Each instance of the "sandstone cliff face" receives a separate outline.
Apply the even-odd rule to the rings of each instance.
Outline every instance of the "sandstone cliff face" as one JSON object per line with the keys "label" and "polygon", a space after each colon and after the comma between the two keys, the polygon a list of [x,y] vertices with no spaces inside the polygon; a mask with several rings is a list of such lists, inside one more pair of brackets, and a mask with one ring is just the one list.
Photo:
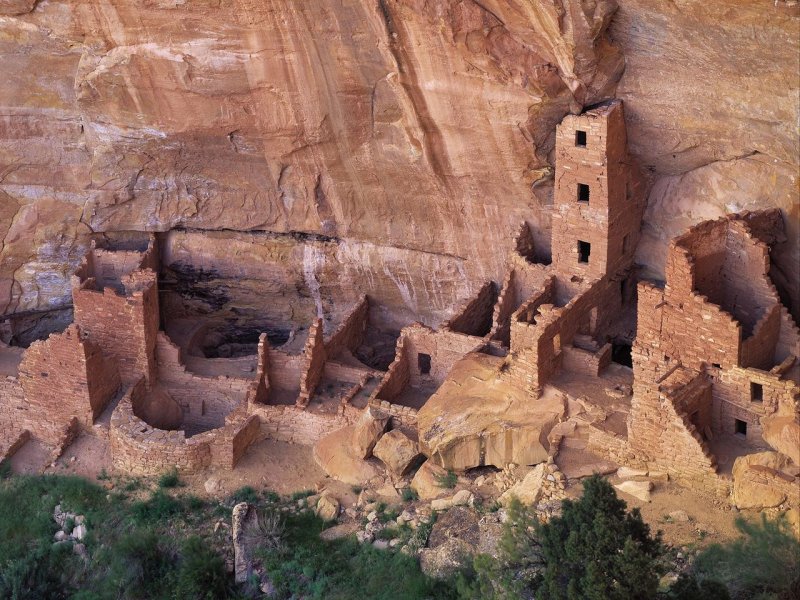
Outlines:
{"label": "sandstone cliff face", "polygon": [[[348,285],[369,294],[386,307],[386,323],[397,327],[412,314],[433,325],[488,278],[500,279],[507,249],[521,219],[528,220],[543,254],[548,252],[554,126],[568,112],[616,95],[625,101],[632,153],[651,171],[653,183],[640,259],[652,276],[660,276],[665,241],[690,223],[731,210],[778,205],[787,212],[790,236],[775,258],[797,310],[798,121],[798,10],[794,3],[750,0],[730,9],[723,0],[662,3],[649,1],[510,0],[315,0],[307,2],[284,0],[0,0],[0,299],[0,313],[57,307],[69,302],[68,276],[85,250],[90,233],[128,230],[173,231],[166,240],[177,267],[194,260],[193,269],[222,264],[210,277],[227,296],[246,306],[271,289],[257,283],[278,273],[264,266],[264,255],[286,272],[285,287],[313,300],[304,310],[317,311],[316,293],[344,302]],[[203,231],[217,231],[204,246]],[[245,292],[230,281],[246,279]]]}

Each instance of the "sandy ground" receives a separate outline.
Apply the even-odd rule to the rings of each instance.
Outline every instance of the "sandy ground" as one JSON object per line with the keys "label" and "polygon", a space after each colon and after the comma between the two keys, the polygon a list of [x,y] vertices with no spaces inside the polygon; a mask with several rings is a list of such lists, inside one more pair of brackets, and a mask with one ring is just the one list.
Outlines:
{"label": "sandy ground", "polygon": [[[662,531],[664,542],[674,546],[703,547],[716,542],[723,542],[739,536],[734,521],[740,515],[745,516],[726,502],[720,501],[670,482],[668,483],[656,483],[649,502],[644,502],[630,495],[617,491],[618,495],[626,502],[629,509],[638,508],[641,512],[643,518],[653,531]],[[689,517],[689,522],[675,522],[667,516],[673,511],[684,511]],[[575,498],[580,497],[581,487],[579,482],[574,482],[567,488],[568,497]],[[607,478],[613,485],[624,481],[612,475]]]}

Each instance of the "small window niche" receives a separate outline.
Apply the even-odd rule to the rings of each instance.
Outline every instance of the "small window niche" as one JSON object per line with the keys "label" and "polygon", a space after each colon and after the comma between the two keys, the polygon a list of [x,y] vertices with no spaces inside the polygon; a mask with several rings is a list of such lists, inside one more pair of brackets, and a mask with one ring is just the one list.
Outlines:
{"label": "small window niche", "polygon": [[751,402],[758,403],[763,403],[763,388],[762,384],[751,382],[750,385],[751,398]]}
{"label": "small window niche", "polygon": [[422,375],[426,375],[430,374],[431,370],[431,355],[423,353],[418,353],[418,366],[419,370]]}
{"label": "small window niche", "polygon": [[587,242],[578,240],[578,262],[588,264],[590,256],[591,248],[591,244]]}
{"label": "small window niche", "polygon": [[744,421],[739,419],[735,419],[734,427],[735,435],[746,438],[747,434],[747,423]]}
{"label": "small window niche", "polygon": [[623,239],[622,246],[623,255],[624,254],[628,254],[630,251],[630,234],[626,234]]}
{"label": "small window niche", "polygon": [[578,202],[589,203],[590,199],[590,190],[589,185],[581,183],[577,183],[577,198]]}
{"label": "small window niche", "polygon": [[575,146],[578,147],[585,148],[587,145],[587,135],[586,131],[580,130],[576,130],[575,135]]}

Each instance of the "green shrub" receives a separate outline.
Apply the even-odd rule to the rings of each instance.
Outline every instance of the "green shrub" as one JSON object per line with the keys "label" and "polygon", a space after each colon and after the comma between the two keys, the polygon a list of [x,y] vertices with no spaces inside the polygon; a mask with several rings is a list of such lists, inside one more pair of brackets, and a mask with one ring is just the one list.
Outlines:
{"label": "green shrub", "polygon": [[206,501],[199,497],[190,493],[189,495],[185,496],[185,500],[186,508],[191,511],[196,512],[201,510],[206,507]]}
{"label": "green shrub", "polygon": [[706,579],[699,581],[692,575],[682,574],[664,596],[665,600],[730,600],[730,595],[725,585],[715,580]]}
{"label": "green shrub", "polygon": [[298,500],[314,495],[314,492],[311,490],[304,490],[302,491],[298,491],[291,494],[291,500],[296,502]]}
{"label": "green shrub", "polygon": [[750,522],[740,518],[735,522],[743,537],[724,545],[714,544],[699,554],[693,565],[694,576],[701,581],[709,579],[724,582],[734,599],[744,598],[779,599],[800,597],[800,542],[795,538],[785,517],[772,521],[763,514],[760,521]]}
{"label": "green shrub", "polygon": [[176,579],[175,596],[182,599],[193,600],[215,600],[228,597],[229,593],[227,577],[225,571],[224,559],[215,552],[199,537],[190,537],[183,545],[181,551],[180,564]]}
{"label": "green shrub", "polygon": [[309,600],[392,600],[455,599],[455,589],[450,583],[433,581],[421,573],[417,560],[401,553],[390,553],[377,550],[370,545],[362,545],[350,538],[328,542],[319,539],[319,535],[324,525],[320,519],[308,512],[287,518],[287,538],[283,551],[262,552],[263,563],[270,579],[276,588],[276,598],[303,598]]}
{"label": "green shrub", "polygon": [[182,485],[177,469],[173,468],[173,469],[161,475],[158,481],[158,487],[164,489],[169,489],[178,487]]}
{"label": "green shrub", "polygon": [[174,563],[174,554],[167,545],[169,538],[160,535],[150,529],[132,531],[121,536],[115,544],[111,547],[107,557],[109,565],[107,577],[99,586],[99,590],[113,597],[125,599],[145,599],[158,597],[160,591],[165,585],[169,585]]}
{"label": "green shrub", "polygon": [[182,514],[184,510],[182,502],[160,489],[152,493],[150,498],[144,501],[135,502],[131,508],[132,515],[135,521],[139,524],[150,524],[172,518]]}
{"label": "green shrub", "polygon": [[583,495],[578,501],[564,500],[561,515],[546,523],[540,523],[533,512],[515,500],[510,504],[509,515],[499,546],[499,560],[480,555],[473,561],[474,581],[462,577],[458,585],[463,597],[495,599],[527,598],[613,600],[647,599],[655,597],[663,567],[660,560],[664,552],[659,533],[653,536],[637,509],[627,512],[625,503],[617,497],[611,485],[598,475],[585,480]]}
{"label": "green shrub", "polygon": [[402,489],[401,495],[403,502],[410,502],[415,501],[419,499],[418,493],[413,489],[409,487]]}
{"label": "green shrub", "polygon": [[229,503],[234,505],[242,502],[246,502],[250,504],[256,504],[259,500],[259,494],[252,486],[243,486],[235,491],[229,498]]}
{"label": "green shrub", "polygon": [[436,482],[439,487],[444,488],[450,489],[455,488],[458,481],[458,477],[452,470],[448,470],[446,474],[442,475],[436,475],[435,478]]}

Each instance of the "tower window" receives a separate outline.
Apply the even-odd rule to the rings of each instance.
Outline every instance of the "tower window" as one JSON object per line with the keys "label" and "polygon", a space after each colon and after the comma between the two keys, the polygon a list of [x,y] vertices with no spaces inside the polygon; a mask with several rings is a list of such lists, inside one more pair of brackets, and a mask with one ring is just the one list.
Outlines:
{"label": "tower window", "polygon": [[431,369],[431,357],[429,354],[421,353],[418,356],[418,367],[422,375],[426,375],[430,373]]}
{"label": "tower window", "polygon": [[575,145],[578,147],[586,147],[587,143],[587,135],[585,131],[580,130],[576,130],[575,135]]}
{"label": "tower window", "polygon": [[583,202],[588,203],[590,198],[590,189],[588,185],[579,183],[577,187],[577,198],[579,202]]}
{"label": "tower window", "polygon": [[750,386],[751,396],[751,401],[754,402],[759,403],[763,402],[763,386],[757,383],[751,382]]}
{"label": "tower window", "polygon": [[588,263],[590,255],[591,248],[591,244],[587,242],[578,240],[578,262],[583,263]]}
{"label": "tower window", "polygon": [[746,437],[747,433],[747,424],[744,420],[735,419],[735,434],[739,436]]}

